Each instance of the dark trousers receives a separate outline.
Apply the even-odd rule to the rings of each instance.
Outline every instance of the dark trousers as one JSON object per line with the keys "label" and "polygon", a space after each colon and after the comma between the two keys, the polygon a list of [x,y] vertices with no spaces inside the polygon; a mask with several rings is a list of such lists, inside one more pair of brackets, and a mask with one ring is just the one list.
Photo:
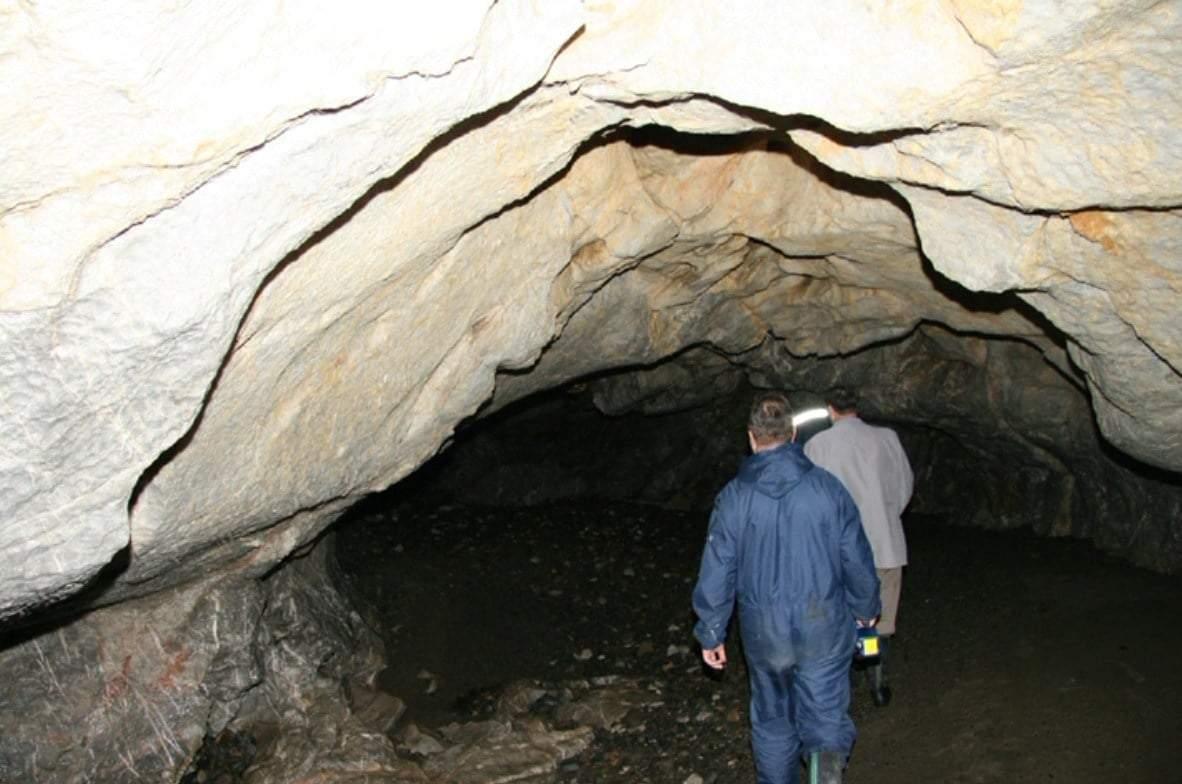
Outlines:
{"label": "dark trousers", "polygon": [[744,647],[748,665],[751,695],[750,715],[753,747],[758,784],[798,784],[800,759],[817,751],[840,752],[843,760],[850,754],[857,732],[849,715],[850,692],[849,670],[853,641],[851,633],[848,645],[836,645],[822,655],[799,660],[791,643],[757,635],[750,641],[744,633]]}

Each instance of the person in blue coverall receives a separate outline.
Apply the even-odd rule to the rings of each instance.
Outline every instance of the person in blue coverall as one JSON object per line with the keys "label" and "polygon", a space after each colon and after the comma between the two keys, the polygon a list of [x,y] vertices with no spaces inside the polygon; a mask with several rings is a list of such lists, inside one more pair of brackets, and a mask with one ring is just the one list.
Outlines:
{"label": "person in blue coverall", "polygon": [[785,395],[771,391],[755,398],[747,425],[752,453],[716,498],[692,603],[698,618],[694,631],[707,666],[721,670],[727,662],[724,638],[737,599],[741,638],[749,672],[752,740],[758,784],[796,784],[802,755],[809,760],[811,781],[839,782],[857,733],[849,713],[850,692],[849,669],[856,642],[856,627],[874,625],[880,611],[879,586],[872,555],[854,502],[839,480],[807,459],[796,443],[790,404]]}

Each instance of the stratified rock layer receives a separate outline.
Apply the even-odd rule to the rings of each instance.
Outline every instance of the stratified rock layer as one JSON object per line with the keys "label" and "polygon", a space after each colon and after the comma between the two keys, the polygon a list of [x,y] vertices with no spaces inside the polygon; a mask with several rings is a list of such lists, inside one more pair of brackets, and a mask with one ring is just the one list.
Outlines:
{"label": "stratified rock layer", "polygon": [[[2,126],[0,361],[6,398],[0,469],[8,515],[0,527],[0,617],[23,614],[80,590],[120,550],[130,567],[108,600],[150,591],[225,563],[262,573],[362,494],[395,482],[433,454],[455,426],[491,396],[497,369],[531,369],[556,337],[610,313],[609,326],[558,341],[531,372],[497,394],[499,400],[629,362],[651,362],[706,341],[732,354],[758,345],[769,331],[794,355],[846,353],[906,333],[923,320],[962,331],[1019,337],[1084,374],[1099,427],[1110,443],[1145,462],[1176,472],[1182,466],[1182,342],[1176,317],[1181,200],[1178,5],[1136,3],[1074,6],[1070,12],[1047,2],[987,10],[962,2],[938,6],[746,2],[687,14],[675,5],[457,2],[376,20],[364,11],[286,5],[282,14],[237,10],[230,18],[197,9],[17,7],[8,11],[2,44],[10,113]],[[1042,316],[1013,308],[974,310],[967,290],[1016,293]],[[689,136],[619,133],[620,128],[660,125]]]}

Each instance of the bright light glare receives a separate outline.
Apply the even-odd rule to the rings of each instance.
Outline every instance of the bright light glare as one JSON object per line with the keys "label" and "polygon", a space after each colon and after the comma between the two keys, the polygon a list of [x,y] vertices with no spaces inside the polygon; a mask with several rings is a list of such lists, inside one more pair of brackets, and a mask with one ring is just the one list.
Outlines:
{"label": "bright light glare", "polygon": [[805,423],[821,419],[828,418],[829,414],[827,408],[812,408],[793,415],[792,420],[793,425],[798,427]]}

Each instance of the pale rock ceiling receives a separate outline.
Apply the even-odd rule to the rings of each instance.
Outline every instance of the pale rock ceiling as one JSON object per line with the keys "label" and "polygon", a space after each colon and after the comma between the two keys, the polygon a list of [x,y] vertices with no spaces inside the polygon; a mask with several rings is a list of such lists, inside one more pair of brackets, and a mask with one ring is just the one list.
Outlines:
{"label": "pale rock ceiling", "polygon": [[[130,544],[130,557],[104,601],[148,592],[221,567],[259,575],[312,538],[351,502],[412,472],[472,413],[595,371],[651,363],[704,342],[727,354],[783,350],[828,356],[906,335],[923,322],[978,336],[1009,336],[1038,349],[1058,373],[1087,386],[1103,436],[1138,461],[1182,471],[1182,324],[1175,312],[1182,280],[1182,100],[1182,23],[1179,2],[873,3],[749,2],[725,4],[530,2],[437,2],[408,14],[366,3],[157,7],[71,3],[0,6],[0,82],[9,111],[0,123],[0,369],[4,393],[0,424],[0,618],[23,614],[76,592]],[[970,292],[988,292],[1000,306],[979,308]]]}

